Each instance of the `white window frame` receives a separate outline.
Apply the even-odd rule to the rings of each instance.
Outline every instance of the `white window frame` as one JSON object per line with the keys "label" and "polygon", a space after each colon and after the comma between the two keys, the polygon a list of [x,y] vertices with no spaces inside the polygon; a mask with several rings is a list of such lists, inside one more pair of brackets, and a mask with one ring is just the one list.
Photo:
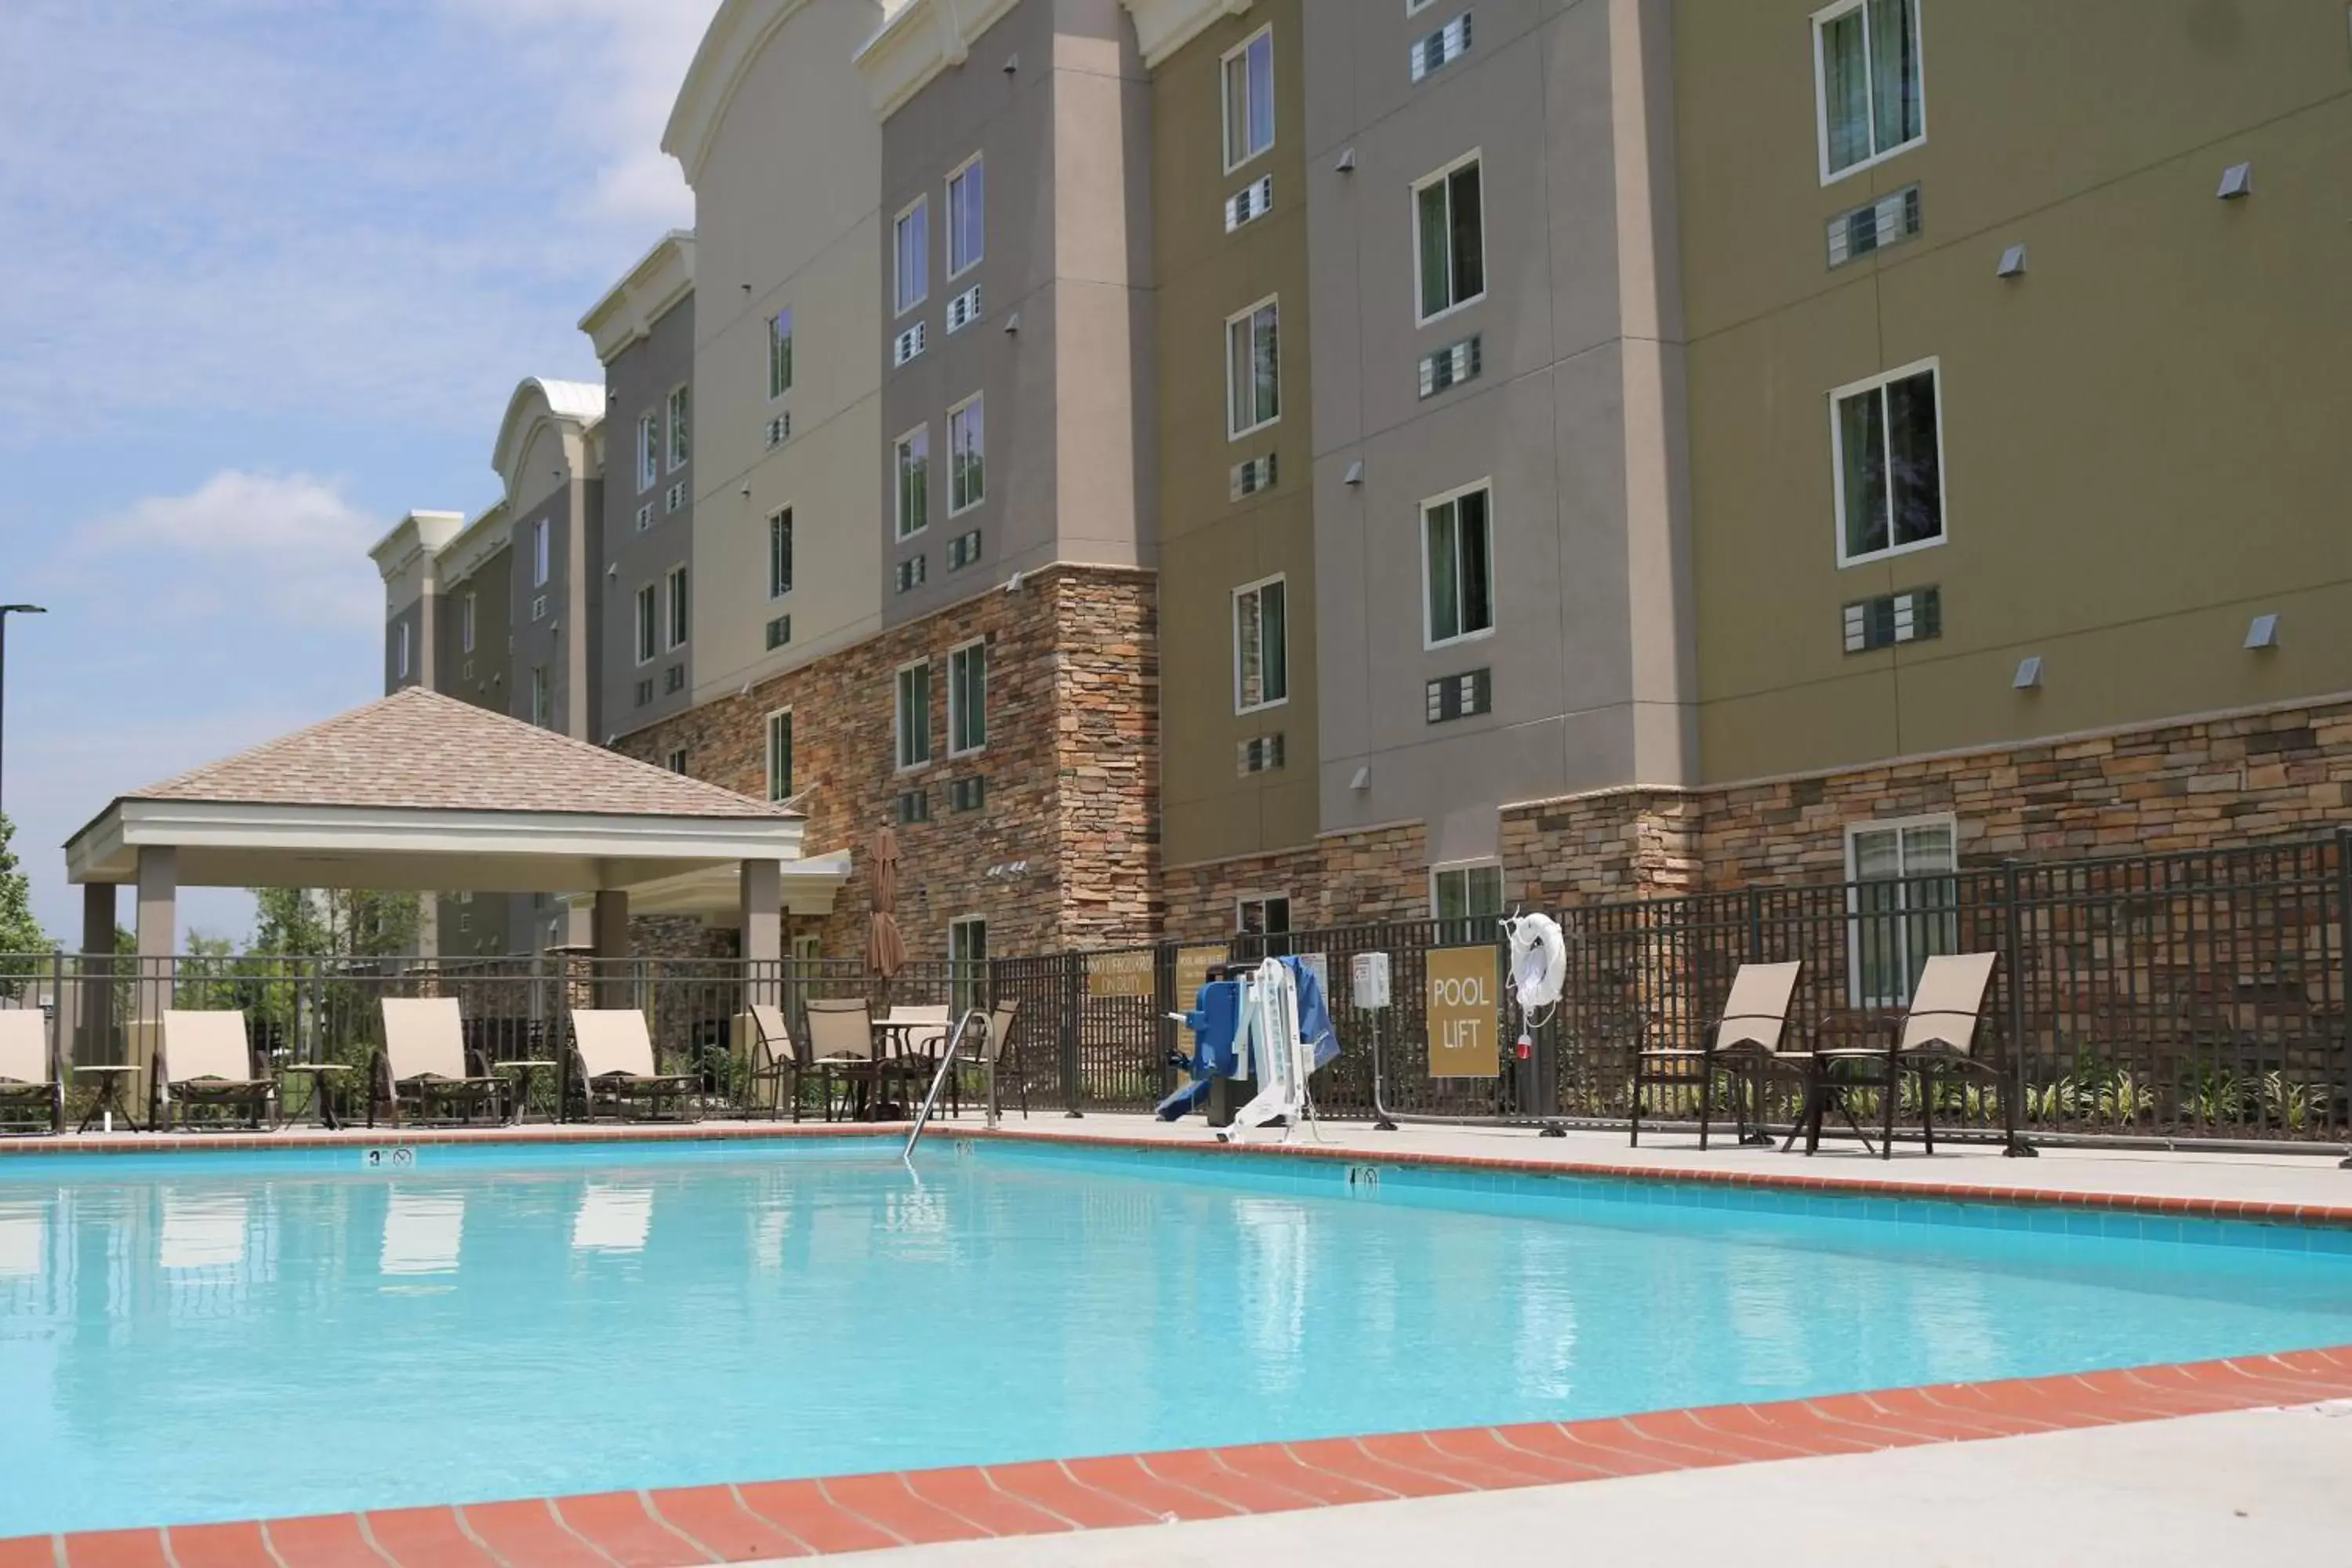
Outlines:
{"label": "white window frame", "polygon": [[[772,405],[793,391],[796,377],[796,359],[793,354],[794,333],[789,330],[779,335],[777,330],[778,322],[790,321],[793,316],[792,307],[786,306],[772,312],[768,316],[769,354],[768,384],[770,388],[769,400]],[[780,342],[783,346],[786,373],[780,387],[777,375]]]}
{"label": "white window frame", "polygon": [[767,797],[772,803],[790,798],[795,780],[788,768],[783,793],[779,794],[776,763],[777,721],[782,720],[787,734],[787,752],[793,753],[791,760],[796,764],[796,736],[793,732],[793,708],[788,706],[767,713],[763,724],[763,774]]}
{"label": "white window frame", "polygon": [[[1267,94],[1274,120],[1265,127],[1265,145],[1254,150],[1243,149],[1238,157],[1227,140],[1233,124],[1230,67],[1234,58],[1243,58],[1262,38],[1267,43],[1267,68],[1271,79],[1277,70],[1271,22],[1260,27],[1220,57],[1220,136],[1224,172],[1229,175],[1273,150],[1278,134],[1279,104],[1276,83],[1270,79]],[[1244,93],[1248,92],[1248,68],[1244,65]]]}
{"label": "white window frame", "polygon": [[[788,503],[771,510],[768,514],[768,602],[772,605],[790,596],[796,583],[797,570],[795,507]],[[775,557],[777,524],[783,522],[786,537],[793,538],[794,558],[792,577],[779,592],[776,582]]]}
{"label": "white window frame", "polygon": [[[1470,643],[1493,637],[1500,622],[1498,594],[1500,576],[1496,557],[1496,525],[1493,479],[1489,476],[1421,500],[1415,512],[1415,544],[1420,562],[1420,606],[1423,626],[1423,648],[1427,651]],[[1434,626],[1431,616],[1431,583],[1428,514],[1433,509],[1482,490],[1487,492],[1486,518],[1488,581],[1487,598],[1491,618],[1488,626],[1442,639],[1433,637]]]}
{"label": "white window frame", "polygon": [[[1827,405],[1832,442],[1834,544],[1839,569],[1887,560],[1947,544],[1950,537],[1947,454],[1943,417],[1943,381],[1939,356],[1931,356],[1831,390]],[[1887,548],[1850,555],[1847,549],[1845,476],[1840,406],[1843,402],[1923,373],[1933,372],[1939,530],[1937,538],[1894,545],[1891,516]]]}
{"label": "white window frame", "polygon": [[1433,864],[1428,870],[1429,918],[1433,921],[1447,919],[1440,914],[1439,884],[1441,878],[1449,873],[1459,874],[1491,868],[1496,872],[1500,903],[1496,912],[1497,918],[1508,908],[1507,884],[1503,880],[1504,864],[1498,857],[1484,857]]}
{"label": "white window frame", "polygon": [[533,587],[544,587],[549,584],[551,574],[551,527],[550,519],[542,517],[533,521],[531,540],[532,552]]}
{"label": "white window frame", "polygon": [[[1484,186],[1483,147],[1470,150],[1441,168],[1414,182],[1409,193],[1413,246],[1413,283],[1412,304],[1417,326],[1427,326],[1445,320],[1483,302],[1487,294],[1488,264],[1487,203]],[[1433,314],[1421,314],[1423,293],[1423,247],[1420,230],[1420,203],[1423,191],[1447,179],[1471,163],[1480,163],[1479,243],[1482,278],[1480,292],[1456,301]],[[1449,191],[1449,223],[1451,212],[1451,195]]]}
{"label": "white window frame", "polygon": [[[1223,330],[1226,372],[1223,389],[1225,404],[1224,414],[1229,443],[1240,441],[1279,424],[1282,416],[1281,328],[1278,293],[1260,300],[1226,318]],[[1255,315],[1270,307],[1273,310],[1276,342],[1275,412],[1272,416],[1244,426],[1234,426],[1236,364],[1234,352],[1234,327],[1249,322],[1249,346],[1254,355]]]}
{"label": "white window frame", "polygon": [[[984,992],[988,922],[986,915],[974,912],[952,917],[947,926],[950,984],[956,993],[951,1006],[959,1013],[981,1006]],[[983,956],[976,960],[967,956],[959,956],[959,934],[975,926],[981,933],[980,944]],[[978,975],[968,977],[961,972],[963,967],[974,964],[982,966]],[[1001,1049],[1002,1042],[991,1041],[991,1051]]]}
{"label": "white window frame", "polygon": [[[986,422],[983,393],[976,392],[950,407],[947,412],[949,487],[947,516],[950,519],[961,516],[984,503],[987,496]],[[975,449],[982,460],[979,492],[958,505],[956,498],[956,425],[958,416],[973,407],[981,408],[980,440]]]}
{"label": "white window frame", "polygon": [[478,605],[476,590],[468,590],[461,595],[459,604],[460,651],[467,655],[476,651]]}
{"label": "white window frame", "polygon": [[[1236,716],[1262,712],[1287,705],[1288,677],[1287,641],[1290,605],[1287,593],[1286,574],[1276,574],[1235,587],[1232,592],[1233,666],[1234,710]],[[1278,584],[1283,587],[1285,603],[1283,632],[1284,692],[1280,697],[1252,704],[1244,701],[1240,604],[1245,596],[1261,593],[1266,587]],[[1259,626],[1263,637],[1263,613],[1261,608]],[[1261,669],[1265,653],[1260,650]]]}
{"label": "white window frame", "polygon": [[[928,193],[916,197],[896,215],[892,221],[894,320],[919,308],[929,299],[929,248]],[[923,231],[919,253],[919,289],[911,300],[907,297],[906,258],[901,234],[903,225],[919,212],[921,216]]]}
{"label": "white window frame", "polygon": [[[979,754],[987,749],[988,703],[987,696],[988,670],[988,640],[982,637],[969,639],[950,648],[946,661],[948,675],[947,708],[948,735],[948,757],[955,759]],[[961,685],[956,669],[958,657],[969,654],[978,648],[982,661],[981,677],[982,683],[981,713],[982,739],[978,744],[961,748],[957,745],[959,718],[962,716],[960,697]]]}
{"label": "white window frame", "polygon": [[[928,529],[929,515],[929,426],[927,419],[923,424],[906,431],[894,440],[892,447],[892,507],[896,539],[902,541],[911,539]],[[924,486],[922,517],[909,525],[905,508],[906,489],[903,461],[910,444],[919,438],[923,442]]]}
{"label": "white window frame", "polygon": [[406,619],[395,623],[394,650],[395,679],[404,680],[410,676],[412,660],[412,626]]}
{"label": "white window frame", "polygon": [[[951,283],[977,267],[986,258],[986,175],[983,152],[976,152],[949,173],[944,182],[943,212],[946,221],[945,266],[944,281]],[[981,236],[979,249],[960,267],[954,262],[958,239],[956,184],[975,168],[981,170],[979,218]]]}
{"label": "white window frame", "polygon": [[658,655],[659,643],[660,605],[658,585],[649,582],[640,586],[633,598],[633,646],[635,666],[641,668],[653,662]]}
{"label": "white window frame", "polygon": [[928,658],[901,664],[893,670],[893,750],[894,773],[902,775],[916,772],[929,765],[932,760],[929,723],[929,682],[926,675],[924,710],[921,721],[921,756],[912,761],[907,760],[907,734],[905,716],[906,675],[919,668],[928,670],[931,663]]}
{"label": "white window frame", "polygon": [[690,637],[691,589],[688,565],[682,564],[671,569],[665,576],[663,585],[663,606],[667,630],[666,653],[687,646]]}
{"label": "white window frame", "polygon": [[667,429],[666,458],[667,471],[673,474],[688,466],[691,449],[691,423],[692,417],[690,384],[681,383],[669,390],[665,398],[665,419]]}
{"label": "white window frame", "polygon": [[[1920,0],[1907,0],[1912,13],[1912,33],[1918,45],[1918,75],[1919,133],[1906,142],[1882,150],[1834,172],[1830,167],[1826,63],[1824,42],[1826,26],[1851,12],[1864,9],[1866,0],[1839,0],[1813,13],[1811,18],[1815,98],[1818,169],[1822,186],[1828,186],[1923,145],[1927,141],[1927,122],[1923,6]],[[1866,40],[1868,23],[1865,12],[1864,25]],[[1864,53],[1868,58],[1867,42]]]}
{"label": "white window frame", "polygon": [[538,727],[546,728],[552,726],[552,694],[551,679],[548,666],[539,665],[530,668],[529,697],[531,724]]}
{"label": "white window frame", "polygon": [[[1895,833],[1899,847],[1903,836],[1917,829],[1941,827],[1948,831],[1952,850],[1949,871],[1912,874],[1906,867],[1898,880],[1906,883],[1923,876],[1949,876],[1957,880],[1960,873],[1960,840],[1957,815],[1948,812],[1849,822],[1843,827],[1848,928],[1847,979],[1849,1005],[1858,1009],[1891,1007],[1903,1005],[1904,997],[1872,998],[1867,992],[1863,961],[1862,921],[1865,916],[1860,906],[1857,839],[1864,835]],[[1910,912],[1897,910],[1893,922],[1899,940],[1908,942],[1904,924]],[[1907,984],[1908,952],[1901,954]]]}
{"label": "white window frame", "polygon": [[1244,934],[1246,930],[1242,919],[1243,910],[1253,904],[1262,906],[1269,900],[1279,900],[1286,904],[1286,927],[1283,932],[1262,931],[1258,934],[1271,936],[1289,934],[1294,928],[1287,923],[1290,908],[1294,902],[1292,896],[1286,889],[1268,889],[1236,893],[1234,904],[1234,932],[1237,935]]}
{"label": "white window frame", "polygon": [[661,416],[660,410],[649,410],[641,415],[636,426],[636,468],[641,494],[649,492],[658,485],[663,447]]}

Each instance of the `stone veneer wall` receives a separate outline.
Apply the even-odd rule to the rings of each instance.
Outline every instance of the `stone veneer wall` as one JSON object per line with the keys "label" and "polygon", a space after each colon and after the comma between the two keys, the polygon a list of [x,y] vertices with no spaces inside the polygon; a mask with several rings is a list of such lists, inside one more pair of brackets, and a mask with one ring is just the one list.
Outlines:
{"label": "stone veneer wall", "polygon": [[[794,712],[794,784],[808,816],[804,854],[852,849],[854,870],[821,930],[826,957],[862,956],[871,897],[865,850],[877,826],[892,820],[901,848],[898,911],[911,958],[944,958],[950,921],[971,914],[987,918],[991,952],[1005,956],[1158,940],[1160,923],[1157,835],[1159,757],[1156,589],[1150,572],[1059,565],[1030,575],[1018,595],[992,588],[949,608],[623,738],[618,749],[651,763],[683,746],[691,775],[755,796],[765,795],[767,716],[788,707]],[[981,637],[990,646],[987,746],[967,758],[947,756],[947,660],[950,648]],[[895,769],[894,705],[897,669],[922,658],[932,660],[931,763],[902,773]],[[949,782],[975,773],[986,777],[985,805],[967,815],[950,811]],[[920,786],[929,792],[932,821],[897,826],[894,811],[900,793]]]}

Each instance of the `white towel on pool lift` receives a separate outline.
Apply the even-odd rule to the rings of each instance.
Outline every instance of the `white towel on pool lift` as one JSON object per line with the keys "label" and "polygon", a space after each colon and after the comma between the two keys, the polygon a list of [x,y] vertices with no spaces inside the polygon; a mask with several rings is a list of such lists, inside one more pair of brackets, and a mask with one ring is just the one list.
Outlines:
{"label": "white towel on pool lift", "polygon": [[1302,1040],[1296,983],[1289,970],[1276,959],[1265,960],[1247,983],[1237,1056],[1259,1086],[1259,1092],[1235,1114],[1232,1135],[1238,1142],[1243,1131],[1285,1118],[1284,1142],[1311,1110],[1307,1082],[1313,1068],[1312,1045]]}

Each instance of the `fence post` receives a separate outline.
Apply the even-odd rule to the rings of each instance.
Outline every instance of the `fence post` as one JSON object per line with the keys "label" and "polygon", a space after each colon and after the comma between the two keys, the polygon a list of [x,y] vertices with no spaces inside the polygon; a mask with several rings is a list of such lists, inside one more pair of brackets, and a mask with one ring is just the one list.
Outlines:
{"label": "fence post", "polygon": [[[2336,917],[2338,979],[2336,1047],[2345,1098],[2340,1103],[2352,1111],[2352,829],[2339,828],[2336,837]],[[2352,1157],[2345,1158],[2338,1168],[2352,1170]]]}
{"label": "fence post", "polygon": [[2022,868],[2013,858],[2004,861],[2006,976],[2009,996],[2010,1085],[2004,1094],[2007,1128],[2004,1153],[2011,1157],[2030,1157],[2038,1153],[2016,1131],[2025,1090],[2025,982],[2022,915],[2020,886]]}
{"label": "fence post", "polygon": [[1061,1061],[1066,1119],[1082,1119],[1080,1108],[1081,1084],[1080,1038],[1085,994],[1085,954],[1069,952],[1062,958],[1066,971],[1062,1016]]}

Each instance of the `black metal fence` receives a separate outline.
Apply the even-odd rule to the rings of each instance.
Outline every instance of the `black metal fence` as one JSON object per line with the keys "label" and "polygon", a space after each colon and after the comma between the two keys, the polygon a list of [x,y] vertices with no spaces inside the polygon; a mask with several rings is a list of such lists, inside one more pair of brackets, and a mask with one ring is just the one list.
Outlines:
{"label": "black metal fence", "polygon": [[[1742,962],[1802,960],[1792,1042],[1828,1039],[1899,1014],[1920,967],[1933,953],[1990,951],[2000,955],[1979,1047],[1999,1064],[2026,1130],[2042,1136],[2123,1135],[2194,1140],[2342,1141],[2352,1123],[2352,1051],[2347,1051],[2347,913],[2352,910],[2352,835],[2184,854],[2009,864],[1895,880],[1779,885],[1554,910],[1568,940],[1566,994],[1526,1030],[1508,1004],[1496,921],[1404,921],[1188,944],[910,965],[885,986],[853,961],[600,961],[558,956],[494,960],[0,958],[0,1006],[38,1002],[50,1011],[55,1049],[73,1063],[145,1062],[163,1007],[242,1007],[257,1049],[289,1062],[364,1062],[381,1042],[381,998],[419,993],[457,996],[471,1045],[486,1061],[562,1060],[572,1006],[642,1007],[667,1068],[701,1073],[714,1107],[741,1102],[740,1016],[753,995],[782,1004],[799,1039],[806,1000],[861,994],[877,1006],[1017,1003],[1017,1021],[998,1067],[1002,1100],[1070,1110],[1148,1109],[1173,1088],[1179,1012],[1211,963],[1297,952],[1321,967],[1343,1051],[1315,1080],[1319,1108],[1335,1117],[1373,1114],[1375,1037],[1382,1065],[1381,1101],[1398,1114],[1618,1123],[1630,1113],[1635,1054],[1643,1044],[1697,1045]],[[1423,1003],[1433,951],[1490,949],[1500,1062],[1493,1078],[1434,1076]],[[1999,1124],[1995,1086],[1938,1085],[1937,1121],[1958,1129]],[[1389,956],[1392,1005],[1375,1013],[1352,1005],[1350,963],[1370,952]],[[1687,1114],[1713,1086],[1670,1086],[1645,1115]],[[1793,1084],[1778,1089],[1777,1111],[1791,1115]]]}

